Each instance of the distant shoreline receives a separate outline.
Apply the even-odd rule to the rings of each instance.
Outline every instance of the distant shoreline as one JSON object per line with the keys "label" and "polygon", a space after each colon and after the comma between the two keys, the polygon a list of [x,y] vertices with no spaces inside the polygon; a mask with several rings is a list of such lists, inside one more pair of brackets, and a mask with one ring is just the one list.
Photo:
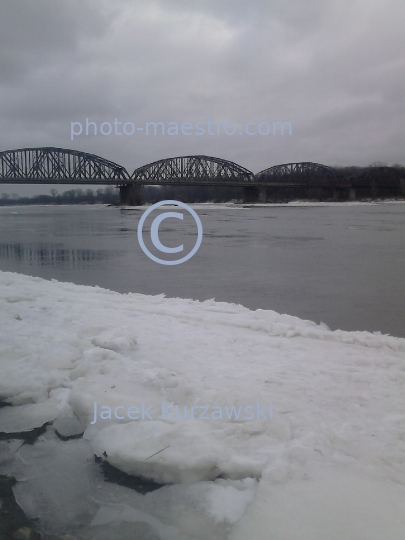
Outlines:
{"label": "distant shoreline", "polygon": [[[295,200],[280,202],[259,202],[255,203],[251,202],[236,201],[216,202],[212,201],[198,202],[187,202],[187,204],[194,205],[207,205],[237,207],[247,207],[252,208],[259,207],[282,206],[307,206],[330,205],[338,206],[347,205],[374,204],[405,203],[405,198],[378,198],[371,199],[348,201],[336,201],[326,200],[322,201],[316,200]],[[43,206],[50,207],[62,207],[71,206],[109,207],[125,209],[148,207],[154,203],[148,202],[142,205],[122,205],[118,203],[89,203],[67,202],[59,204],[55,203],[37,202],[32,202],[22,203],[17,201],[8,203],[3,203],[0,199],[0,208],[31,207],[39,207]]]}

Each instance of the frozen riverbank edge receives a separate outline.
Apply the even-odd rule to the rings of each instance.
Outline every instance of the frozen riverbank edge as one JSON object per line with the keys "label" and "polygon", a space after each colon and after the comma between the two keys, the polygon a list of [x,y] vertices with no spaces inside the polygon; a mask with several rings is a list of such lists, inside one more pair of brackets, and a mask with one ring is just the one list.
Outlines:
{"label": "frozen riverbank edge", "polygon": [[[146,538],[145,526],[150,538],[311,539],[402,539],[405,528],[405,340],[375,333],[331,331],[325,326],[264,310],[251,311],[243,307],[209,300],[205,302],[117,292],[0,272],[1,371],[0,397],[14,406],[0,409],[0,433],[26,432],[49,422],[48,430],[32,445],[21,445],[21,440],[1,447],[1,474],[13,474],[19,481],[13,492],[29,517],[39,517],[47,534],[75,533],[81,538],[101,537],[101,529],[125,538],[125,524],[131,524],[130,538]],[[200,406],[241,408],[272,403],[273,419],[253,418],[191,419],[161,418],[162,402],[184,407]],[[120,486],[106,485],[94,461],[94,453],[128,474],[171,485],[143,496]],[[152,406],[160,418],[135,420],[126,417],[94,420],[94,402],[120,414],[132,407]],[[82,439],[61,442],[54,431],[68,437],[85,431]]]}

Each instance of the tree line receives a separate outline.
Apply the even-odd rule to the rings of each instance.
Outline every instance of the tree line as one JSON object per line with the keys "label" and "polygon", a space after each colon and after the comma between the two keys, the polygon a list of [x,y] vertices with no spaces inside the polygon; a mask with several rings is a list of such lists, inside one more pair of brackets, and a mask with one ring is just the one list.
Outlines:
{"label": "tree line", "polygon": [[30,196],[20,196],[17,194],[11,194],[3,193],[0,198],[0,205],[31,205],[46,204],[55,205],[78,204],[119,204],[119,193],[117,189],[111,186],[105,187],[107,188],[94,190],[90,189],[71,189],[60,193],[55,189],[50,190],[50,195],[45,194]]}
{"label": "tree line", "polygon": [[[45,194],[30,196],[20,196],[17,194],[11,194],[3,193],[0,198],[0,205],[5,206],[10,205],[56,205],[79,204],[105,204],[118,205],[120,202],[119,190],[111,186],[105,187],[107,188],[94,190],[90,189],[85,190],[80,188],[67,190],[62,193],[55,189],[50,190],[50,195]],[[158,201],[172,199],[180,200],[184,202],[224,202],[232,200],[239,200],[243,199],[243,193],[241,188],[206,186],[145,186],[142,190],[142,197],[144,202],[153,204]]]}

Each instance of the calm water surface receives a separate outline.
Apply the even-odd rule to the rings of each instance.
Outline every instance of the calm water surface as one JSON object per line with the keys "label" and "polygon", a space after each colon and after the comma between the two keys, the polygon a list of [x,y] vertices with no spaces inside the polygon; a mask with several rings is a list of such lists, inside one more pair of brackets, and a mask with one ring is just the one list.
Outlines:
{"label": "calm water surface", "polygon": [[[241,304],[251,309],[268,309],[327,324],[332,329],[380,331],[405,338],[405,204],[384,204],[244,207],[240,206],[193,205],[201,219],[204,230],[203,242],[195,257],[178,266],[162,266],[148,259],[139,246],[136,234],[138,222],[146,208],[125,209],[96,206],[33,207],[0,207],[0,270],[12,271],[40,277],[102,287],[121,292],[135,292],[205,300],[210,298]],[[184,222],[167,218],[160,226],[162,244],[174,246],[183,243],[187,252],[195,242],[196,226],[185,216]]]}

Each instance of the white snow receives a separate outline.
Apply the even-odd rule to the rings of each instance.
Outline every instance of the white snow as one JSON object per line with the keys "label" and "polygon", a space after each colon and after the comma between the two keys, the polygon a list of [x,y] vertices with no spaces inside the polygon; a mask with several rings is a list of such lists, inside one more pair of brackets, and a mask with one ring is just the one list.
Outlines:
{"label": "white snow", "polygon": [[[405,522],[405,340],[376,333],[331,331],[326,326],[265,310],[251,311],[239,305],[129,294],[0,272],[0,397],[14,406],[0,409],[0,431],[11,433],[29,430],[49,422],[48,430],[35,444],[0,448],[0,474],[13,474],[20,480],[15,489],[17,499],[30,517],[40,516],[46,533],[79,532],[82,538],[137,538],[293,540],[404,540]],[[272,405],[273,418],[223,419],[161,418],[162,402],[190,411],[192,407],[240,408]],[[124,472],[171,484],[144,496],[122,486],[106,483],[93,459],[94,452]],[[152,408],[152,419],[131,420],[125,412],[143,406]],[[111,412],[111,419],[94,418],[94,404]],[[61,442],[54,431],[66,436],[84,433],[84,439]]]}

